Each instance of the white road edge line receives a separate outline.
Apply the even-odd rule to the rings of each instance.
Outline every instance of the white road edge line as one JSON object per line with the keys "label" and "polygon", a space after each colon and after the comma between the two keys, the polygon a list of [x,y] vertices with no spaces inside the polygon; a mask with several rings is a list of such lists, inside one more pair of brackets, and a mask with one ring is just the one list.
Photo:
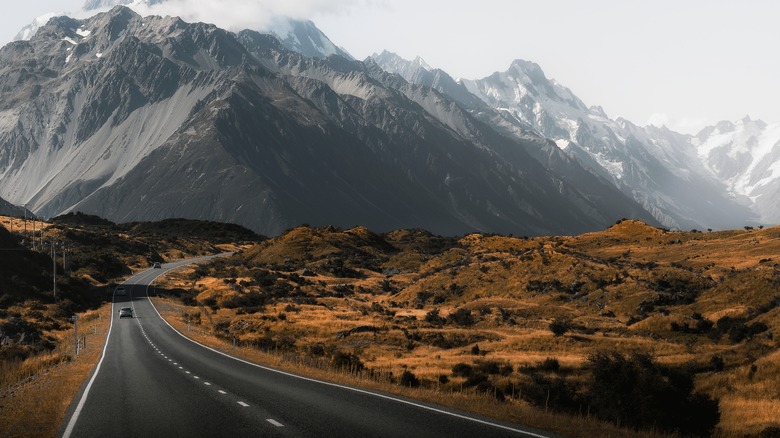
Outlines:
{"label": "white road edge line", "polygon": [[148,290],[151,285],[161,274],[150,281],[147,287],[147,299],[157,314],[167,325],[184,339],[211,351],[234,360],[268,371],[276,373],[290,377],[325,385],[384,399],[453,417],[517,433],[536,438],[551,438],[547,435],[543,435],[510,427],[496,423],[456,413],[387,395],[377,393],[362,389],[306,377],[260,365],[228,354],[208,346],[199,343],[189,338],[180,332],[169,323],[162,316],[152,301],[148,293]]}
{"label": "white road edge line", "polygon": [[[63,438],[70,438],[76,423],[85,404],[92,386],[101,368],[103,362],[106,356],[106,352],[112,329],[114,320],[114,309],[116,293],[116,287],[112,295],[111,312],[111,319],[110,324],[103,347],[103,351],[100,359],[74,411],[63,434]],[[147,298],[159,316],[167,323],[161,316],[152,302],[148,294],[149,285],[157,279],[160,275],[187,265],[206,260],[214,257],[202,257],[193,259],[178,266],[167,268],[162,272],[158,273],[150,280],[146,290]],[[132,276],[119,285],[123,285],[129,282],[134,278],[148,275],[149,270],[146,270]],[[143,331],[143,327],[137,319],[136,320]],[[133,297],[131,292],[130,297]]]}
{"label": "white road edge line", "polygon": [[[111,310],[111,319],[110,324],[103,347],[103,351],[100,359],[85,389],[83,394],[76,407],[73,414],[70,419],[63,434],[63,438],[70,438],[76,423],[85,404],[90,391],[99,372],[106,355],[107,348],[113,326],[114,318],[114,309],[116,293],[116,287],[112,295]],[[134,276],[129,278],[120,285],[123,285],[129,282]]]}

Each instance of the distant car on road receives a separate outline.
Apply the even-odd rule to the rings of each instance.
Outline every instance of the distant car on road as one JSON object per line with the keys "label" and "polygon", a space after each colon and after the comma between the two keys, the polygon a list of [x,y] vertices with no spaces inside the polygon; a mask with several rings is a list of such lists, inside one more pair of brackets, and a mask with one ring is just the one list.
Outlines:
{"label": "distant car on road", "polygon": [[155,269],[161,269],[161,265],[160,262],[154,262],[153,267]]}
{"label": "distant car on road", "polygon": [[124,287],[121,286],[116,289],[116,295],[126,295],[126,291]]}
{"label": "distant car on road", "polygon": [[120,319],[126,317],[133,318],[133,312],[132,308],[128,307],[124,307],[119,310],[119,315]]}

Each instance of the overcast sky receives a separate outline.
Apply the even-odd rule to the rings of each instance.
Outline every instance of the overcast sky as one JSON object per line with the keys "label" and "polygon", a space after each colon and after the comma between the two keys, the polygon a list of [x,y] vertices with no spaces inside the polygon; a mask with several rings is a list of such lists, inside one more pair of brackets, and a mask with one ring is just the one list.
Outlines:
{"label": "overcast sky", "polygon": [[[548,76],[571,88],[587,105],[601,105],[611,118],[621,116],[641,125],[651,122],[689,133],[721,120],[736,120],[746,115],[772,123],[780,122],[780,58],[778,51],[780,40],[780,0],[669,0],[637,1],[615,0],[484,0],[474,1],[444,0],[192,0],[168,0],[174,3],[188,3],[187,10],[204,9],[201,19],[225,26],[232,21],[246,27],[256,21],[260,27],[271,14],[279,12],[313,20],[333,41],[360,60],[385,48],[409,59],[419,55],[432,66],[441,68],[455,77],[478,78],[507,69],[514,58],[537,62]],[[35,17],[48,12],[78,10],[85,0],[26,0],[16,3],[0,17],[0,40],[4,44]]]}

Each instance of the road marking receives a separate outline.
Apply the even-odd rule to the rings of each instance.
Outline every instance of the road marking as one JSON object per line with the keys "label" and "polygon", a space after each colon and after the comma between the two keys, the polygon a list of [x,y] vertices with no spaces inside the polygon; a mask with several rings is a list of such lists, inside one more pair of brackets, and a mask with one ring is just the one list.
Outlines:
{"label": "road marking", "polygon": [[238,401],[240,402],[236,402],[240,405],[244,407],[249,407],[249,405],[248,404],[243,402],[244,401]]}
{"label": "road marking", "polygon": [[205,384],[203,385],[211,386],[211,383],[207,382],[202,382]]}
{"label": "road marking", "polygon": [[185,371],[185,373],[190,374],[192,373],[189,371]]}
{"label": "road marking", "polygon": [[[155,280],[168,270],[164,270],[150,280],[147,286],[147,300],[152,306],[159,318],[175,332],[184,339],[203,348],[218,354],[260,369],[302,380],[366,395],[399,403],[429,411],[489,426],[538,438],[548,438],[548,435],[539,434],[524,430],[499,424],[495,422],[483,420],[466,415],[459,414],[435,407],[425,405],[418,402],[407,400],[397,397],[382,394],[363,389],[310,378],[264,366],[236,357],[200,343],[188,337],[171,325],[160,313],[148,293],[148,289]],[[182,266],[218,257],[205,257],[191,260]],[[226,391],[218,390],[222,394],[226,394]],[[86,400],[84,396],[82,403]]]}
{"label": "road marking", "polygon": [[77,405],[73,413],[63,434],[63,438],[70,438],[76,423],[85,404],[88,396],[95,380],[100,370],[107,353],[107,348],[111,335],[114,319],[114,302],[112,302],[111,308],[112,308],[110,324],[103,347],[102,355],[84,391],[82,396]]}
{"label": "road marking", "polygon": [[[526,436],[538,438],[548,438],[549,436],[528,431],[469,416],[422,404],[419,402],[407,400],[397,397],[381,394],[367,390],[330,382],[327,382],[260,365],[228,354],[200,343],[188,337],[174,327],[166,320],[162,316],[159,311],[148,296],[146,297],[158,315],[171,329],[184,339],[203,348],[211,351],[217,354],[260,369],[297,379],[337,388],[374,397],[391,401],[444,415],[462,419],[468,421],[505,430],[522,434]],[[220,393],[225,394],[221,389]]]}
{"label": "road marking", "polygon": [[183,369],[183,366],[180,366],[177,368],[182,369]]}
{"label": "road marking", "polygon": [[200,377],[198,376],[193,376],[195,380],[196,379],[200,379]]}
{"label": "road marking", "polygon": [[285,426],[281,423],[273,419],[266,419],[266,421],[273,425],[277,427],[282,427]]}

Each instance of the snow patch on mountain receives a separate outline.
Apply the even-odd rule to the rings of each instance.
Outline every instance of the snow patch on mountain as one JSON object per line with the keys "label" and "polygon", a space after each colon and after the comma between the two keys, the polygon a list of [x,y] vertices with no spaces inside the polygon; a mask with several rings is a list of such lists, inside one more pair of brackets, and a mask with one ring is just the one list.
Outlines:
{"label": "snow patch on mountain", "polygon": [[733,193],[749,197],[761,215],[761,220],[768,223],[777,223],[780,216],[780,205],[777,200],[780,193],[780,122],[770,125],[760,120],[754,120],[747,117],[735,122],[724,121],[704,129],[691,140],[697,148],[698,155],[706,167],[728,184],[729,188]]}
{"label": "snow patch on mountain", "polygon": [[39,28],[47,24],[50,19],[56,17],[66,15],[66,13],[48,13],[35,18],[29,25],[22,28],[13,39],[14,41],[29,40],[37,32]]}

